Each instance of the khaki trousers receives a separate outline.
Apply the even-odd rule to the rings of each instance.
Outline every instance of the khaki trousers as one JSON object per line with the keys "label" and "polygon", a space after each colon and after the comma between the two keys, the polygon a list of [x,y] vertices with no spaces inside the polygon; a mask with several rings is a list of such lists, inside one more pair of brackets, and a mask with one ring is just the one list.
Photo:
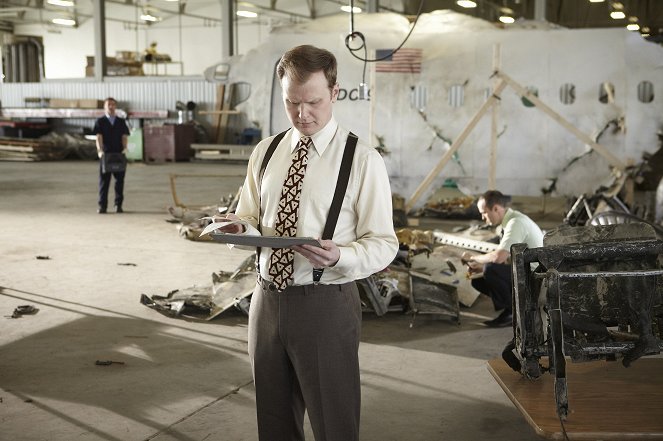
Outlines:
{"label": "khaki trousers", "polygon": [[251,300],[249,319],[249,352],[255,385],[259,440],[264,441],[304,441],[303,424],[305,409],[308,413],[316,441],[358,441],[361,396],[359,372],[358,353],[361,325],[361,308],[358,290],[355,283],[336,285],[318,285],[292,286],[281,292],[270,289],[269,282],[259,279]]}

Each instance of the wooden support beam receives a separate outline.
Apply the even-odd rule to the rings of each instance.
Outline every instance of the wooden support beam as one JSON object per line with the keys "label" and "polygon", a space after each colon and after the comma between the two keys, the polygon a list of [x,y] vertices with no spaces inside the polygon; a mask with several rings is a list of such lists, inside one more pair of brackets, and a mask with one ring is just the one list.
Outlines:
{"label": "wooden support beam", "polygon": [[[491,113],[491,133],[490,140],[491,140],[489,156],[489,164],[488,187],[489,190],[496,190],[497,143],[497,127],[499,108],[499,100],[492,106]],[[493,72],[498,72],[501,68],[501,45],[497,43],[493,45]],[[497,85],[499,80],[495,77],[493,80],[493,90]]]}
{"label": "wooden support beam", "polygon": [[497,123],[498,109],[499,103],[495,103],[492,107],[491,112],[491,140],[489,156],[489,165],[488,188],[490,190],[496,190],[496,184],[497,140]]}
{"label": "wooden support beam", "polygon": [[221,115],[220,111],[222,110],[224,100],[225,88],[224,84],[217,85],[215,106],[213,111],[218,115],[214,119],[213,127],[214,131],[214,138],[215,142],[218,142],[219,134],[221,123]]}
{"label": "wooden support beam", "polygon": [[229,115],[229,111],[231,111],[234,92],[234,86],[231,84],[226,87],[225,96],[223,97],[222,106],[219,110],[220,110],[219,127],[217,134],[216,142],[220,144],[225,144],[226,131],[228,123]]}
{"label": "wooden support beam", "polygon": [[455,140],[447,151],[436,165],[417,188],[405,205],[405,211],[409,212],[452,157],[454,153],[458,150],[479,121],[488,110],[500,99],[500,95],[506,86],[506,81],[500,80],[494,90],[493,94],[488,98]]}
{"label": "wooden support beam", "polygon": [[538,108],[548,115],[566,129],[601,155],[614,167],[621,171],[625,170],[625,164],[605,147],[592,140],[589,136],[582,132],[550,107],[545,104],[537,97],[507,75],[502,72],[497,72],[497,76],[506,82],[509,86],[515,90],[517,94],[533,103]]}

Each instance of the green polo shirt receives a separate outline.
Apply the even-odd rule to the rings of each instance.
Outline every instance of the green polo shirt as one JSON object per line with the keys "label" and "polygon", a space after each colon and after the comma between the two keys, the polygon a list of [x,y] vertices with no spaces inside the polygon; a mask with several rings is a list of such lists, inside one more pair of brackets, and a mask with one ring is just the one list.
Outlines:
{"label": "green polo shirt", "polygon": [[508,208],[501,224],[503,235],[497,249],[509,252],[512,245],[518,243],[526,243],[529,248],[543,247],[543,233],[536,223],[527,216],[518,211]]}

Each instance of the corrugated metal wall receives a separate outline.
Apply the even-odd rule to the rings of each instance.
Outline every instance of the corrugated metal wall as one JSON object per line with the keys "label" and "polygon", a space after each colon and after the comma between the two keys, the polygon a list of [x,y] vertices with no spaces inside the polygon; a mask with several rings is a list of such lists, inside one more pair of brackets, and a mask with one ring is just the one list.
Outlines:
{"label": "corrugated metal wall", "polygon": [[211,109],[214,104],[216,93],[216,85],[208,82],[202,79],[174,80],[149,79],[134,81],[113,81],[95,82],[83,80],[79,81],[48,81],[37,83],[0,84],[0,98],[3,107],[25,107],[25,98],[30,97],[71,99],[75,98],[86,99],[103,99],[109,96],[116,98],[122,108],[138,110],[175,110],[175,101],[193,101],[197,103],[200,109]]}
{"label": "corrugated metal wall", "polygon": [[[216,97],[216,84],[208,82],[201,78],[177,79],[137,78],[130,81],[121,81],[114,79],[109,79],[103,82],[97,82],[84,79],[77,81],[46,81],[39,83],[0,83],[0,98],[2,107],[6,108],[17,107],[28,107],[24,98],[98,99],[102,100],[110,95],[118,101],[118,107],[125,110],[168,110],[173,112],[173,118],[176,118],[176,101],[185,102],[192,101],[197,104],[197,110],[212,110]],[[67,126],[89,126],[92,121],[84,119],[69,119],[60,123]],[[197,117],[199,121],[209,123],[208,118]]]}

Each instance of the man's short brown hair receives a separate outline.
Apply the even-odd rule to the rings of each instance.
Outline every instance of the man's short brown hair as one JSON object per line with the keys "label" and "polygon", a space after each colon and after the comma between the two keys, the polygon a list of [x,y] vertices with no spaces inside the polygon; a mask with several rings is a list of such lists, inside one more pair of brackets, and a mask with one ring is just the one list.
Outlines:
{"label": "man's short brown hair", "polygon": [[112,97],[107,97],[104,101],[104,103],[111,101],[115,102],[117,105],[117,100]]}
{"label": "man's short brown hair", "polygon": [[333,89],[337,81],[337,61],[334,55],[329,51],[309,45],[301,45],[288,50],[281,58],[277,66],[277,74],[280,81],[286,75],[295,82],[300,84],[306,82],[312,74],[322,71],[326,77],[329,89]]}
{"label": "man's short brown hair", "polygon": [[480,196],[480,199],[483,199],[487,208],[490,209],[494,207],[495,205],[499,205],[505,208],[509,206],[511,201],[511,197],[503,194],[499,191],[495,190],[489,190]]}

